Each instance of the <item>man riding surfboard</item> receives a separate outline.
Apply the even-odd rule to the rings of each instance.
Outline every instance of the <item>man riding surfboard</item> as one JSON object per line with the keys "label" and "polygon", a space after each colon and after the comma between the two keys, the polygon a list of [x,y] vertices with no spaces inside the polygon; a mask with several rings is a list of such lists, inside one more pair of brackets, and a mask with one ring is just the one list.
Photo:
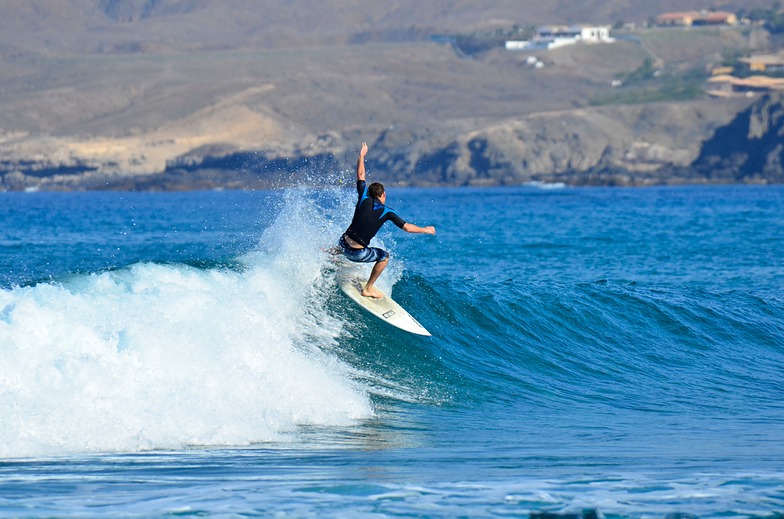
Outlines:
{"label": "man riding surfboard", "polygon": [[436,231],[433,226],[422,227],[406,222],[392,209],[386,206],[386,193],[383,185],[376,182],[366,186],[365,159],[368,149],[367,144],[363,141],[359,154],[356,171],[358,200],[355,209],[351,224],[339,240],[339,247],[344,256],[350,261],[365,263],[375,262],[370,275],[361,293],[364,297],[380,298],[384,296],[373,286],[389,262],[389,253],[383,249],[369,246],[370,242],[385,222],[390,221],[406,232],[411,233],[435,235]]}

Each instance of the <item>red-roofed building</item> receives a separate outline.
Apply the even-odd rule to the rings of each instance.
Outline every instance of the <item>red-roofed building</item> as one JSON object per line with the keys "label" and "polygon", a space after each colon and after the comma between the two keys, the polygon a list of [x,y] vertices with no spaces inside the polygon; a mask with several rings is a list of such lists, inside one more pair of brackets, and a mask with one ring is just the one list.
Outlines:
{"label": "red-roofed building", "polygon": [[679,12],[665,13],[656,17],[655,21],[657,25],[673,25],[682,26],[705,25],[736,25],[738,22],[737,16],[733,13],[724,11],[688,11],[684,12]]}

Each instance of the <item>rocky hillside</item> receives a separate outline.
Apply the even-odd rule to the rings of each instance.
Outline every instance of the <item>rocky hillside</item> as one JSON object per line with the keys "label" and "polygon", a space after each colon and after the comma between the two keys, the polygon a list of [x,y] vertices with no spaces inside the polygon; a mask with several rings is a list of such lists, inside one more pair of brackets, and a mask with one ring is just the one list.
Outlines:
{"label": "rocky hillside", "polygon": [[[469,57],[435,34],[485,34],[498,28],[549,23],[644,21],[663,10],[681,8],[683,2],[569,1],[508,0],[481,2],[464,0],[400,1],[255,2],[247,0],[6,0],[0,8],[0,189],[173,189],[266,187],[295,182],[329,182],[353,162],[358,141],[371,143],[370,166],[387,182],[423,185],[485,185],[547,180],[580,184],[644,185],[672,181],[666,176],[696,160],[704,141],[748,106],[750,100],[718,101],[698,97],[676,102],[650,102],[651,94],[670,88],[668,79],[699,75],[737,51],[770,50],[765,30],[749,28],[650,31],[607,45],[579,45],[533,55],[490,49]],[[662,79],[614,90],[609,84],[618,77],[632,77],[647,62],[657,63]],[[694,2],[691,8],[769,6],[769,0]]]}
{"label": "rocky hillside", "polygon": [[704,145],[699,156],[692,167],[695,173],[712,182],[721,182],[784,183],[784,94],[778,93],[764,96],[745,110],[739,113],[731,123],[718,129],[713,136]]}

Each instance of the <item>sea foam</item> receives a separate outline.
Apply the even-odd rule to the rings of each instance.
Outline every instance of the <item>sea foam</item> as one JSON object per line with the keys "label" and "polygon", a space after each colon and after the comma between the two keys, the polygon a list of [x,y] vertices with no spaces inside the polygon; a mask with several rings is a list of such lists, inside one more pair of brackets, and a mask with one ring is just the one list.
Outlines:
{"label": "sea foam", "polygon": [[294,439],[299,425],[344,426],[373,415],[368,390],[352,375],[352,369],[329,352],[343,331],[343,323],[324,309],[328,282],[323,267],[329,260],[322,248],[332,244],[340,226],[313,214],[319,210],[297,195],[285,197],[283,212],[265,231],[257,248],[238,259],[242,267],[201,269],[182,264],[137,263],[117,270],[76,275],[54,282],[0,291],[0,458],[85,452],[134,451],[209,445],[239,445]]}

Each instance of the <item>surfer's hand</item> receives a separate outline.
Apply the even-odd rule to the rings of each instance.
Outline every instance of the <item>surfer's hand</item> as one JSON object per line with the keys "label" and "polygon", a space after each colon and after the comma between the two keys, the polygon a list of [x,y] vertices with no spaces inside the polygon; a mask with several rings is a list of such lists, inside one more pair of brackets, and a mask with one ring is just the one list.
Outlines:
{"label": "surfer's hand", "polygon": [[368,147],[365,141],[361,145],[361,146],[359,154],[360,157],[364,157],[366,155],[368,151]]}
{"label": "surfer's hand", "polygon": [[436,233],[435,227],[433,226],[427,226],[423,228],[425,234],[435,235]]}

